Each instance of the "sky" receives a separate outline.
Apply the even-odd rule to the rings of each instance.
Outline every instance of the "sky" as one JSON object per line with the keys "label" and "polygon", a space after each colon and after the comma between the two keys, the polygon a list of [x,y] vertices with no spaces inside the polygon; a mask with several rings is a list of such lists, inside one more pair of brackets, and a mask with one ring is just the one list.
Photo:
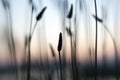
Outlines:
{"label": "sky", "polygon": [[[58,59],[58,57],[57,46],[59,37],[59,33],[62,32],[62,16],[63,4],[65,0],[33,0],[33,1],[35,5],[36,9],[33,14],[33,22],[32,26],[34,26],[36,19],[36,15],[47,5],[47,9],[44,14],[42,19],[38,22],[31,44],[32,61],[33,60],[40,60],[41,55],[43,59],[47,56],[48,56],[50,61],[54,60],[52,57],[51,50],[50,52],[49,44],[53,44],[52,45],[56,53]],[[83,62],[89,60],[89,45],[94,51],[95,32],[95,21],[92,15],[95,14],[94,7],[94,0],[81,0],[83,6],[81,10],[80,9],[79,3],[77,3],[77,9],[75,6],[75,1],[81,1],[79,0],[68,0],[68,7],[66,11],[68,13],[71,3],[73,4],[73,8],[72,29],[73,34],[74,32],[74,21],[73,23],[75,16],[75,7],[77,11],[77,29],[78,33],[77,48],[77,56],[79,60]],[[12,17],[13,33],[15,41],[17,58],[20,63],[24,56],[24,43],[25,35],[29,32],[31,9],[28,0],[10,0],[10,5]],[[120,7],[119,5],[120,1],[118,0],[97,0],[98,17],[102,19],[102,7],[105,9],[106,13],[106,20],[103,20],[103,22],[108,28],[114,37],[116,41],[116,42],[119,54],[120,52],[119,50],[120,46],[120,34],[119,29],[120,31],[120,25],[119,21],[120,17]],[[6,13],[0,0],[0,56],[0,64],[4,64],[10,60],[10,54],[8,48],[7,41],[5,36],[6,22]],[[109,35],[105,30],[102,24],[98,22],[98,60],[102,61],[103,55],[103,40],[105,39],[106,48],[105,50],[108,60],[110,59],[114,59],[114,48],[113,43],[110,36]],[[67,60],[70,60],[70,39],[66,32],[63,36],[67,37],[66,38],[66,54]],[[68,27],[69,25],[69,21],[66,17],[65,20],[65,26]],[[67,16],[67,13],[65,13],[65,16]],[[93,54],[95,52],[93,51],[92,51]],[[63,40],[64,42],[64,37]]]}

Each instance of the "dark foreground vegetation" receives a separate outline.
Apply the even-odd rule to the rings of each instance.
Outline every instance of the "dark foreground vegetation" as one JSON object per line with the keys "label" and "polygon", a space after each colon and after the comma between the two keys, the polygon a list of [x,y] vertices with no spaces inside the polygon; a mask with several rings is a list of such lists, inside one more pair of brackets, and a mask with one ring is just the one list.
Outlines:
{"label": "dark foreground vegetation", "polygon": [[[79,13],[84,11],[85,18],[87,18],[87,11],[85,3],[87,3],[83,0],[75,0],[75,4],[71,3],[70,4],[68,0],[59,0],[53,1],[57,4],[58,9],[60,9],[61,20],[61,25],[62,31],[59,31],[59,33],[58,37],[54,38],[59,40],[58,41],[58,45],[49,43],[49,47],[47,43],[47,42],[51,37],[46,38],[46,33],[44,30],[44,26],[42,26],[41,34],[38,35],[43,36],[39,45],[40,49],[39,53],[40,59],[41,60],[37,61],[32,60],[33,56],[32,55],[32,45],[33,37],[35,34],[37,28],[38,30],[38,23],[45,24],[43,19],[45,19],[45,14],[49,8],[49,6],[43,6],[41,3],[43,1],[40,1],[41,6],[41,9],[39,10],[37,8],[34,0],[28,0],[29,7],[30,11],[30,17],[29,15],[30,20],[29,24],[28,31],[26,29],[26,32],[24,36],[24,46],[23,51],[23,55],[21,63],[17,63],[17,50],[15,38],[13,25],[12,18],[15,15],[12,15],[12,11],[11,7],[10,0],[1,0],[4,12],[5,12],[5,33],[4,35],[6,39],[6,42],[9,54],[11,61],[8,61],[10,64],[1,65],[0,66],[0,77],[6,76],[5,77],[5,79],[1,78],[2,80],[6,80],[8,75],[10,75],[9,79],[16,80],[84,80],[104,80],[102,79],[109,80],[113,79],[119,80],[120,72],[120,61],[118,56],[119,54],[117,42],[116,38],[114,36],[105,23],[106,21],[107,12],[104,9],[102,12],[102,18],[99,18],[98,6],[97,0],[93,0],[94,4],[94,13],[90,15],[95,22],[95,32],[94,36],[95,40],[93,38],[94,46],[92,45],[89,39],[86,40],[88,44],[86,47],[85,45],[85,47],[88,52],[88,57],[91,58],[87,61],[79,61],[78,57],[77,56],[79,52],[77,51],[82,47],[78,47],[78,43],[79,41],[78,36],[79,31],[78,27],[80,22],[79,23],[78,15],[79,15],[81,14]],[[104,32],[103,50],[103,61],[99,62],[98,59],[98,40],[99,34],[98,36],[99,28],[98,23],[100,23],[104,29],[105,34]],[[107,62],[106,57],[106,50],[105,52],[106,44],[106,37],[107,33],[110,37],[112,44],[113,49],[114,47],[114,52],[115,58],[111,59],[111,61]],[[86,33],[84,34],[91,38],[91,35],[88,36],[89,31],[90,27],[87,27],[89,21],[85,21],[86,29]],[[68,55],[67,48],[67,44],[69,43],[70,52],[69,50],[70,59],[72,60],[67,60],[67,57],[66,52]],[[53,61],[48,61],[50,60],[48,56],[51,54]],[[43,60],[41,55],[43,54],[44,52],[45,59]],[[40,11],[36,15],[35,11]],[[48,51],[47,49],[48,48],[52,51]],[[53,45],[58,46],[54,48]],[[105,9],[105,7],[102,8]]]}

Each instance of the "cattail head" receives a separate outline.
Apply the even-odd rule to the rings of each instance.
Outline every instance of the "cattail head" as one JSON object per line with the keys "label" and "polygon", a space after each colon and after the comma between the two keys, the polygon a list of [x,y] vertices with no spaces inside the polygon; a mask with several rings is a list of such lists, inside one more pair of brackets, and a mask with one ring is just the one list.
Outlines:
{"label": "cattail head", "polygon": [[59,36],[59,40],[57,50],[60,52],[62,48],[62,33],[60,32]]}
{"label": "cattail head", "polygon": [[67,18],[71,19],[73,14],[73,4],[71,4],[71,7],[69,12],[67,16]]}
{"label": "cattail head", "polygon": [[55,57],[55,55],[56,57],[55,52],[51,44],[49,45],[52,53],[52,56]]}
{"label": "cattail head", "polygon": [[47,7],[44,7],[41,12],[37,15],[36,20],[38,21],[42,18],[43,14],[45,11]]}
{"label": "cattail head", "polygon": [[96,20],[102,23],[103,21],[103,20],[94,15],[92,15]]}

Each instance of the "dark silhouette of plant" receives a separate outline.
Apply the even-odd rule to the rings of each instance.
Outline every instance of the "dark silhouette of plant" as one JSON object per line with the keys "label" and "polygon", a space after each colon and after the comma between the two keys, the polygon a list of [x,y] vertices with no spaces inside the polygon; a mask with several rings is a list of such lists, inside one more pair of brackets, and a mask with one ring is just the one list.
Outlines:
{"label": "dark silhouette of plant", "polygon": [[69,12],[67,16],[68,19],[71,19],[73,15],[73,4],[71,4],[71,7]]}
{"label": "dark silhouette of plant", "polygon": [[[76,42],[75,42],[76,40],[74,41],[74,43],[73,43],[72,38],[73,38],[73,34],[71,30],[71,20],[73,15],[73,4],[72,3],[68,14],[67,17],[69,19],[69,28],[66,28],[66,30],[69,36],[70,36],[70,44],[71,44],[71,61],[72,61],[72,75],[73,75],[73,80],[77,80],[78,77],[77,75],[79,74],[77,73],[76,53],[75,52],[76,52],[76,48],[73,47],[76,47]],[[74,45],[73,45],[74,44]]]}
{"label": "dark silhouette of plant", "polygon": [[58,52],[60,52],[62,48],[62,33],[59,34],[59,38],[58,47],[57,48]]}
{"label": "dark silhouette of plant", "polygon": [[60,71],[60,80],[62,80],[62,69],[61,56],[60,52],[62,49],[62,33],[60,31],[59,38],[58,45],[57,49],[59,53],[59,59]]}
{"label": "dark silhouette of plant", "polygon": [[51,44],[49,45],[51,50],[52,54],[53,57],[57,57],[56,56],[55,52]]}
{"label": "dark silhouette of plant", "polygon": [[42,18],[43,14],[45,11],[47,7],[44,7],[40,13],[38,14],[36,18],[36,22],[31,33],[32,36],[34,32],[36,27],[37,22]]}
{"label": "dark silhouette of plant", "polygon": [[116,75],[116,79],[119,80],[119,77],[118,72],[119,74],[118,70],[119,66],[118,68],[118,57],[117,48],[116,44],[115,39],[109,30],[103,22],[103,20],[94,15],[92,16],[98,21],[103,24],[103,26],[110,36],[113,42],[114,47],[115,51],[115,57],[116,61],[115,59],[116,65],[116,69],[115,67]]}
{"label": "dark silhouette of plant", "polygon": [[[97,23],[97,19],[95,19],[96,21],[96,28],[95,32],[96,30],[95,35],[96,33],[95,38],[95,80],[97,80],[97,41],[98,33],[97,32],[98,28]],[[97,18],[97,7],[96,0],[94,0],[95,10],[95,14]]]}
{"label": "dark silhouette of plant", "polygon": [[[73,5],[72,3],[69,11],[67,17],[69,20],[69,29],[66,29],[69,34],[70,35],[72,34],[70,34],[71,32],[71,19],[73,15]],[[75,79],[74,72],[74,64],[73,53],[72,40],[72,36],[70,36],[71,51],[71,58],[72,66],[72,70],[73,80]]]}
{"label": "dark silhouette of plant", "polygon": [[73,5],[72,3],[69,11],[67,17],[69,20],[69,29],[66,29],[70,36],[70,40],[71,50],[71,58],[72,66],[72,70],[73,80],[75,79],[75,75],[74,72],[75,74],[74,70],[75,72],[74,67],[74,61],[73,54],[74,56],[73,52],[73,48],[72,45],[73,47],[72,42],[71,29],[71,19],[73,15]]}
{"label": "dark silhouette of plant", "polygon": [[8,35],[7,33],[8,41],[8,45],[11,56],[11,58],[13,62],[13,63],[15,66],[16,79],[18,79],[18,72],[17,65],[16,52],[15,41],[14,40],[13,31],[12,20],[11,15],[12,17],[11,13],[11,9],[10,4],[8,0],[3,0],[1,1],[6,12],[7,19],[8,33],[7,31]]}
{"label": "dark silhouette of plant", "polygon": [[70,28],[68,28],[66,27],[67,34],[71,37],[73,36],[73,33],[71,32]]}
{"label": "dark silhouette of plant", "polygon": [[[49,45],[52,53],[52,57],[55,58],[55,64],[57,69],[58,70],[58,66],[56,58],[56,55],[52,45],[51,44]],[[57,70],[57,74],[58,80],[59,78],[59,73]]]}
{"label": "dark silhouette of plant", "polygon": [[41,12],[37,15],[36,20],[36,22],[34,26],[32,32],[31,30],[32,26],[32,22],[29,24],[31,24],[30,27],[30,32],[28,38],[28,62],[27,75],[27,80],[30,80],[31,74],[30,76],[31,64],[31,52],[30,48],[31,40],[33,36],[37,23],[42,17],[44,12],[46,8],[47,7],[44,7]]}

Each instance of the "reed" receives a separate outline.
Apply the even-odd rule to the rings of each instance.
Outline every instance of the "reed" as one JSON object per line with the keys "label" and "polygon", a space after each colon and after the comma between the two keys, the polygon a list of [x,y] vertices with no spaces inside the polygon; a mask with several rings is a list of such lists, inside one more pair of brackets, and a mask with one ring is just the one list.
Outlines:
{"label": "reed", "polygon": [[31,68],[31,52],[30,48],[31,38],[31,31],[32,25],[33,13],[34,8],[32,4],[33,2],[33,0],[29,0],[31,5],[31,15],[30,26],[30,30],[27,42],[28,42],[27,46],[28,44],[28,59],[27,72],[27,80],[30,80],[31,76],[30,72]]}
{"label": "reed", "polygon": [[[44,12],[46,8],[47,7],[43,8],[41,12],[37,15],[35,24],[34,25],[33,30],[31,30],[32,26],[32,20],[30,24],[31,24],[30,27],[30,32],[28,38],[28,62],[27,75],[27,80],[30,80],[31,74],[30,75],[31,65],[31,49],[30,48],[31,44],[31,40],[33,36],[37,23],[42,17]],[[32,10],[33,12],[33,7]]]}
{"label": "reed", "polygon": [[13,31],[12,20],[11,16],[12,17],[11,13],[11,9],[10,4],[8,0],[2,0],[2,3],[4,8],[6,12],[7,20],[7,25],[9,29],[8,30],[8,35],[7,33],[8,41],[8,45],[11,56],[11,58],[15,67],[16,79],[18,79],[18,72],[17,65],[16,52],[15,41],[14,40]]}
{"label": "reed", "polygon": [[79,76],[80,78],[79,74],[80,75],[78,71],[77,59],[76,55],[77,57],[77,46],[78,36],[78,32],[77,27],[78,29],[78,10],[79,0],[76,0],[75,3],[75,12],[74,25],[74,31],[75,29],[74,34],[75,34],[74,37],[75,38],[74,43],[74,58],[75,72],[75,76],[76,80],[79,80]]}
{"label": "reed", "polygon": [[[97,41],[98,33],[97,32],[98,28],[97,23],[97,19],[94,20],[96,20],[96,24],[95,37],[95,80],[97,80],[97,43],[98,39]],[[96,18],[97,16],[97,5],[96,0],[94,0],[95,12]]]}
{"label": "reed", "polygon": [[72,3],[68,14],[67,17],[69,20],[69,28],[66,28],[66,30],[70,37],[71,51],[71,56],[72,66],[72,70],[73,80],[77,80],[77,75],[78,75],[77,71],[76,58],[76,53],[74,53],[75,50],[73,46],[74,46],[76,45],[74,41],[74,45],[73,45],[73,41],[72,38],[73,40],[73,35],[71,29],[72,25],[71,27],[71,21],[73,14],[73,5]]}
{"label": "reed", "polygon": [[118,64],[118,59],[117,46],[115,40],[115,39],[108,28],[107,27],[103,22],[103,20],[94,15],[93,16],[94,18],[102,24],[103,24],[103,26],[110,36],[112,40],[114,46],[115,52],[115,59],[116,65],[115,69],[116,73],[116,79],[119,80],[119,74],[118,69],[119,71],[118,67],[119,69]]}
{"label": "reed", "polygon": [[[52,56],[55,60],[55,64],[57,69],[58,70],[58,66],[56,58],[56,55],[52,45],[50,44],[49,44],[52,55]],[[57,70],[57,76],[59,80],[59,73]]]}
{"label": "reed", "polygon": [[73,5],[72,3],[69,11],[67,17],[69,20],[69,30],[67,27],[66,30],[70,37],[71,50],[71,54],[72,66],[72,70],[74,76],[74,74],[73,61],[73,49],[72,45],[73,47],[72,42],[72,37],[71,24],[71,19],[73,15]]}
{"label": "reed", "polygon": [[61,62],[61,56],[60,52],[62,49],[62,33],[60,31],[59,38],[58,45],[57,49],[59,54],[59,60],[60,72],[60,80],[62,80],[62,62],[61,64],[62,60]]}

